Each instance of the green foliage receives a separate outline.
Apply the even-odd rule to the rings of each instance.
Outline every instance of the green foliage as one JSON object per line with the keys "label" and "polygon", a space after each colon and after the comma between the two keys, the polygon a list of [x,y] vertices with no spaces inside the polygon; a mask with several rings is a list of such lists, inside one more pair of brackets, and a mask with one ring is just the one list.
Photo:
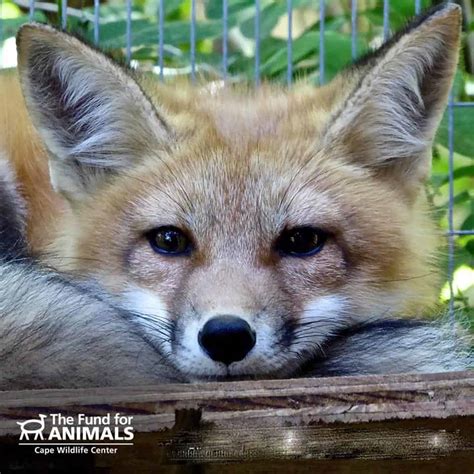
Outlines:
{"label": "green foliage", "polygon": [[[474,108],[455,108],[454,117],[454,171],[453,175],[454,207],[453,222],[457,230],[472,230],[474,226],[474,132]],[[261,0],[260,25],[260,75],[266,80],[285,81],[287,72],[287,0]],[[228,60],[228,74],[235,80],[251,80],[255,74],[255,0],[228,0],[229,53]],[[320,82],[319,71],[320,63],[319,48],[320,24],[318,0],[293,0],[294,15],[292,52],[294,78],[304,77],[316,84]],[[199,74],[212,78],[222,77],[222,0],[197,0],[196,53]],[[190,27],[191,0],[165,0],[164,39],[165,44],[163,61],[167,74],[189,73]],[[325,81],[329,80],[351,61],[351,25],[350,4],[349,0],[334,0],[326,3],[325,32]],[[134,0],[131,24],[132,32],[132,59],[139,61],[143,69],[151,69],[158,64],[158,29],[157,24],[158,0]],[[448,152],[449,147],[448,118],[446,114],[438,133],[434,150],[432,183],[429,192],[442,228],[448,229],[447,205],[449,201]],[[126,43],[126,13],[123,2],[101,1],[100,20],[100,46],[111,51],[116,56],[122,56]],[[383,34],[383,2],[379,0],[359,0],[357,50],[361,53],[380,42]],[[392,0],[390,4],[390,23],[393,30],[399,29],[414,12],[414,0]],[[84,8],[82,12],[68,17],[68,28],[81,34],[92,42],[93,36],[92,8]],[[472,266],[474,259],[474,236],[456,237],[455,267]],[[473,101],[473,96],[469,95],[467,85],[474,89],[474,78],[466,72],[461,62],[454,86],[454,101]],[[20,23],[29,20],[25,9],[15,17],[3,15],[4,19],[0,24],[0,39],[13,36]],[[59,8],[56,12],[45,14],[37,11],[36,20],[56,23],[61,13]],[[458,300],[466,305],[467,294],[460,294]],[[4,0],[3,6],[13,5],[11,0]],[[432,2],[423,0],[423,7],[428,7]],[[58,0],[51,3],[59,6],[63,3]],[[469,291],[474,294],[474,281]]]}

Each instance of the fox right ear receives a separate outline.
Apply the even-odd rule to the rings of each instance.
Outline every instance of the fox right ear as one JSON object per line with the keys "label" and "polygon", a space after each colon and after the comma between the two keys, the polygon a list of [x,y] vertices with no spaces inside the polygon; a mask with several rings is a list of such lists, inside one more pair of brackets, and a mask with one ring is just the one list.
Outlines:
{"label": "fox right ear", "polygon": [[94,190],[106,176],[127,168],[144,155],[155,153],[169,141],[171,135],[168,126],[128,71],[116,64],[104,54],[88,46],[76,38],[45,25],[29,24],[22,27],[17,35],[18,63],[23,93],[32,119],[50,154],[50,167],[53,186],[71,201],[77,201]]}
{"label": "fox right ear", "polygon": [[377,176],[389,180],[412,200],[422,188],[421,183],[428,177],[431,161],[431,145],[442,116],[456,69],[459,49],[461,18],[461,8],[456,4],[449,3],[438,5],[415,20],[376,51],[364,58],[338,78],[338,84],[347,84],[344,90],[348,92],[331,119],[326,133],[327,147],[331,149],[342,145],[341,154],[348,154],[353,162],[370,170]]}

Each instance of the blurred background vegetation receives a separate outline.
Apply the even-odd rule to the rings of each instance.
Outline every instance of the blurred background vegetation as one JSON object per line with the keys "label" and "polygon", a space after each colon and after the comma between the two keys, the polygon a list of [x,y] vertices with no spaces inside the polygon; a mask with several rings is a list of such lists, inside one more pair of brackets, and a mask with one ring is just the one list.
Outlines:
{"label": "blurred background vegetation", "polygon": [[[158,74],[162,72],[165,78],[190,74],[191,0],[164,0],[163,31],[163,58],[159,61],[159,35],[158,22],[159,0],[133,0],[129,23],[131,30],[131,65]],[[471,231],[474,227],[474,107],[455,107],[454,112],[454,230]],[[295,80],[302,77],[316,84],[320,83],[319,39],[321,25],[318,0],[292,0],[292,75]],[[283,82],[287,80],[287,52],[288,20],[286,0],[260,0],[260,38],[258,42],[260,55],[259,73],[263,79]],[[254,0],[228,0],[228,77],[233,81],[253,80],[255,73],[255,21],[256,9]],[[196,0],[196,68],[199,75],[211,80],[223,79],[222,41],[223,29],[223,0]],[[351,0],[327,0],[325,20],[325,81],[329,80],[351,61]],[[446,113],[435,143],[431,184],[428,191],[436,212],[436,217],[443,229],[448,230],[449,174],[448,117]],[[474,235],[460,235],[455,238],[455,264],[453,285],[456,305],[471,315],[468,320],[474,321]],[[119,59],[127,56],[127,9],[125,0],[101,0],[100,5],[100,26],[99,45]],[[453,101],[474,102],[474,22],[472,0],[458,2],[463,6],[464,18],[463,51],[455,82]],[[0,67],[15,66],[14,36],[18,27],[29,19],[29,0],[0,0]],[[357,0],[357,32],[356,51],[361,53],[380,44],[383,40],[383,0]],[[94,15],[93,0],[69,0],[68,5],[67,29],[94,41]],[[415,12],[415,0],[391,0],[390,5],[390,31],[398,30]],[[59,0],[35,2],[34,20],[60,25],[63,2]],[[440,296],[441,302],[449,300],[449,287],[446,283]],[[448,268],[448,248],[446,245],[443,255],[447,282]],[[437,2],[420,0],[423,9]]]}

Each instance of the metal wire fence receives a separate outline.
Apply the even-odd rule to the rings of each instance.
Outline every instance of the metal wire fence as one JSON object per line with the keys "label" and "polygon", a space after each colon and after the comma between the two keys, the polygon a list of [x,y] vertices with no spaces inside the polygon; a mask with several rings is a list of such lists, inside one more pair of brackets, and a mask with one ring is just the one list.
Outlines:
{"label": "metal wire fence", "polygon": [[[448,181],[449,185],[447,238],[448,242],[448,279],[450,291],[449,308],[452,316],[454,307],[453,275],[455,267],[455,239],[459,236],[474,236],[474,229],[456,229],[454,223],[454,155],[455,109],[474,107],[474,102],[458,102],[451,93],[447,111],[448,122],[447,127],[449,159]],[[38,10],[56,12],[60,18],[61,28],[66,29],[69,15],[77,15],[79,10],[68,5],[68,0],[50,3],[31,0],[15,0],[16,4],[28,9],[30,21],[34,19]],[[323,85],[326,81],[326,13],[329,1],[320,0],[317,7],[319,11],[319,45],[314,44],[319,66],[319,82]],[[165,73],[164,61],[166,41],[165,28],[165,14],[166,0],[157,0],[156,22],[157,36],[157,63],[155,71],[163,81]],[[190,0],[189,25],[189,50],[184,54],[189,54],[190,80],[196,80],[198,60],[197,55],[197,4],[200,0]],[[261,81],[261,28],[263,19],[261,0],[254,0],[254,75],[254,82],[257,87]],[[222,0],[221,36],[221,77],[225,80],[229,75],[229,0]],[[286,81],[290,86],[294,77],[293,62],[293,17],[294,5],[293,0],[286,0],[287,31],[286,48],[287,56]],[[131,62],[133,50],[133,31],[132,27],[133,7],[132,0],[125,0],[123,7],[125,11],[125,43],[123,47],[126,60]],[[83,18],[93,24],[93,42],[100,45],[101,35],[101,0],[93,0],[92,14],[89,10],[82,12]],[[358,0],[351,0],[350,20],[351,56],[355,59],[360,52],[358,46]],[[390,0],[382,0],[383,40],[390,38],[390,14],[391,4]],[[413,13],[420,13],[422,6],[422,0],[413,0]],[[0,45],[3,39],[2,17],[0,14]],[[0,10],[4,1],[0,0]]]}

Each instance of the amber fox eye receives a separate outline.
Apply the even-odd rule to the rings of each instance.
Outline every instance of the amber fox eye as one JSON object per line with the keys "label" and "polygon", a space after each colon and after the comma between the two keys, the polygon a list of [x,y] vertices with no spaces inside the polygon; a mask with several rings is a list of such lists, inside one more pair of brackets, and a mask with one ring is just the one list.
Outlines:
{"label": "amber fox eye", "polygon": [[192,244],[185,232],[178,228],[173,226],[163,226],[149,231],[146,235],[153,250],[158,253],[173,256],[187,255],[192,249]]}
{"label": "amber fox eye", "polygon": [[327,233],[319,229],[307,226],[291,228],[289,229],[285,229],[278,238],[275,244],[275,249],[281,254],[286,256],[301,257],[305,257],[314,255],[322,250],[327,238]]}

